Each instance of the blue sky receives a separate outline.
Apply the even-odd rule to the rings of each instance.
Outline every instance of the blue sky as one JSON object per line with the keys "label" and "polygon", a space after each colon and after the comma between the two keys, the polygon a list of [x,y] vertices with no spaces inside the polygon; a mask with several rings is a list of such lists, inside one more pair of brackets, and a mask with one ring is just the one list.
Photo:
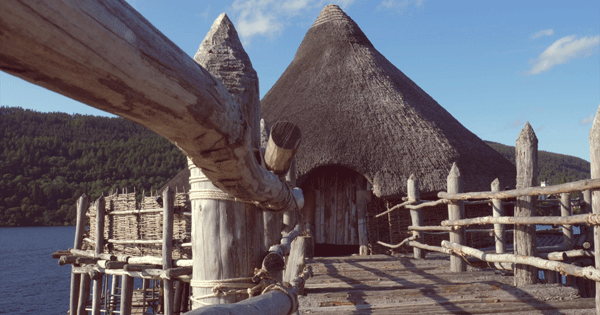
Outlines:
{"label": "blue sky", "polygon": [[[600,105],[600,1],[479,1],[381,0],[374,1],[342,0],[336,2],[361,28],[377,49],[464,125],[482,139],[512,145],[527,121],[531,123],[539,140],[539,149],[576,156],[589,161],[589,132],[593,118]],[[333,2],[317,0],[191,0],[169,1],[132,0],[127,1],[185,52],[193,56],[216,17],[225,11],[235,25],[260,79],[261,97],[265,94],[289,65],[303,37],[324,6]],[[45,112],[54,111],[99,115],[108,114],[30,84],[4,73],[0,73],[0,105],[23,107]]]}

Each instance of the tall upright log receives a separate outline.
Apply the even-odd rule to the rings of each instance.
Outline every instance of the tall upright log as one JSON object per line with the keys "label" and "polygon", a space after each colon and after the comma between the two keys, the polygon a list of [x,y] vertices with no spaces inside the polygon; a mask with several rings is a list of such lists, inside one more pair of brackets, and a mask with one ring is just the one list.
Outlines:
{"label": "tall upright log", "polygon": [[131,315],[132,311],[133,301],[133,293],[134,277],[127,275],[123,275],[122,278],[121,290],[120,313],[122,315]]}
{"label": "tall upright log", "polygon": [[[565,250],[569,250],[573,249],[574,245],[573,234],[573,229],[572,225],[562,225],[563,241],[563,245],[565,248]],[[571,216],[572,212],[570,194],[568,193],[561,193],[561,200],[560,206],[561,212],[561,216],[566,217]]]}
{"label": "tall upright log", "polygon": [[[164,271],[173,267],[172,255],[174,212],[174,193],[169,186],[163,192],[163,233],[162,256],[162,265]],[[164,279],[164,315],[174,315],[174,304],[173,279]]]}
{"label": "tall upright log", "polygon": [[[407,182],[407,189],[408,201],[418,202],[420,198],[419,183],[417,179],[412,173]],[[412,226],[423,226],[423,215],[421,209],[410,210],[410,211]],[[414,259],[425,259],[425,250],[415,247],[413,249]],[[416,237],[423,243],[424,232],[422,231],[413,231],[413,236],[418,236]]]}
{"label": "tall upright log", "polygon": [[0,7],[0,70],[16,76],[91,106],[120,116],[145,126],[175,143],[207,176],[219,188],[243,200],[260,202],[261,207],[274,211],[283,211],[296,207],[290,189],[274,175],[258,165],[252,145],[252,132],[242,110],[221,82],[196,63],[124,1],[112,0],[65,1],[5,0]]}
{"label": "tall upright log", "polygon": [[[248,297],[241,294],[225,295],[201,298],[212,294],[215,285],[209,281],[253,277],[254,268],[260,268],[262,260],[263,234],[263,220],[261,211],[253,204],[240,202],[211,182],[208,177],[210,172],[198,169],[190,163],[191,176],[190,181],[191,187],[190,196],[192,207],[192,233],[193,273],[191,284],[195,299],[194,308],[207,304],[233,303]],[[197,63],[205,68],[213,75],[222,81],[237,103],[241,105],[243,114],[250,127],[247,135],[253,152],[258,152],[260,141],[260,104],[257,74],[241,44],[236,30],[226,14],[221,14],[214,22],[194,58]],[[259,164],[254,154],[254,162]],[[248,286],[252,281],[244,281]]]}
{"label": "tall upright log", "polygon": [[[526,125],[522,130],[516,142],[516,160],[517,174],[516,189],[537,186],[537,173],[538,149],[537,151],[538,140],[531,126],[528,121]],[[528,256],[536,256],[536,234],[535,225],[520,225],[516,224],[514,231],[514,251],[515,255]],[[519,264],[515,264],[514,280],[515,286],[521,286],[529,284],[536,284],[538,276],[536,267]],[[530,217],[534,215],[536,207],[536,202],[537,198],[530,196],[523,196],[517,198],[514,210],[514,217]]]}
{"label": "tall upright log", "polygon": [[[103,251],[104,245],[104,237],[105,215],[105,200],[102,195],[96,202],[96,229],[95,250],[95,254],[98,258]],[[94,279],[93,282],[92,311],[92,315],[100,315],[101,303],[101,299],[103,280],[103,275],[100,275],[99,279]]]}
{"label": "tall upright log", "polygon": [[[454,162],[447,178],[447,192],[451,194],[463,192],[462,189],[462,182],[459,169]],[[448,212],[449,220],[457,220],[466,218],[465,217],[464,201],[456,201],[448,205]],[[466,263],[462,257],[453,254],[450,258],[450,268],[452,272],[461,272],[466,271]],[[454,231],[449,232],[450,236],[450,242],[456,243],[461,245],[465,245],[466,237],[464,227],[460,227]]]}
{"label": "tall upright log", "polygon": [[[590,153],[591,175],[591,179],[600,179],[600,105],[599,107],[590,132]],[[594,227],[594,245],[595,267],[600,270],[600,226],[596,225]],[[596,190],[592,192],[592,210],[594,214],[600,214],[600,190]],[[596,295],[595,297],[596,313],[600,315],[600,282],[596,282]]]}
{"label": "tall upright log", "polygon": [[[505,245],[506,247],[505,234],[505,226],[502,224],[494,224],[494,235],[495,241],[496,253],[501,254],[506,252]],[[500,217],[504,216],[504,208],[503,203],[501,199],[492,199],[493,213],[493,217]],[[501,183],[497,177],[491,184],[491,191],[496,192],[500,191]]]}
{"label": "tall upright log", "polygon": [[356,195],[357,203],[358,234],[359,240],[359,252],[360,256],[364,256],[368,255],[368,240],[367,217],[366,213],[367,211],[367,204],[370,200],[372,196],[372,191],[368,190],[358,190]]}
{"label": "tall upright log", "polygon": [[[76,225],[74,245],[73,249],[80,249],[82,248],[85,229],[85,225],[86,215],[88,208],[89,203],[87,195],[83,194],[77,201],[77,208]],[[81,275],[72,272],[71,276],[70,299],[70,314],[76,314],[78,305],[80,290]],[[73,266],[70,268],[74,268]]]}
{"label": "tall upright log", "polygon": [[[263,211],[263,217],[264,233],[263,246],[262,251],[264,252],[268,251],[269,247],[280,242],[281,238],[281,233],[283,229],[283,213],[266,211]],[[260,124],[260,148],[263,158],[270,136],[270,129],[267,123],[264,119],[261,119]],[[267,167],[264,164],[264,157],[262,161],[263,167]]]}

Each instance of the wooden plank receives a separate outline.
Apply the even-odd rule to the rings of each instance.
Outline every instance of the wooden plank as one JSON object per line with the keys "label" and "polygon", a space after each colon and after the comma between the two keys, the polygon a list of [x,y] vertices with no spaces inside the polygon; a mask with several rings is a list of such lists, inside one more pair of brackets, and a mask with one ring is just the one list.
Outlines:
{"label": "wooden plank", "polygon": [[33,1],[5,0],[0,8],[2,43],[0,47],[0,69],[34,84],[44,87],[88,105],[120,116],[147,127],[175,143],[221,189],[243,200],[256,201],[276,212],[295,208],[295,203],[290,188],[272,173],[258,165],[250,139],[252,131],[240,107],[221,82],[201,67],[124,1]]}
{"label": "wooden plank", "polygon": [[[516,156],[517,178],[516,189],[537,186],[538,141],[531,126],[528,122],[521,132],[516,142]],[[524,256],[536,256],[536,234],[535,225],[523,225],[517,224],[514,228],[514,254]],[[535,284],[538,278],[537,267],[518,264],[515,267],[515,277],[514,275],[515,286],[522,286],[528,284]],[[537,198],[530,196],[522,196],[517,198],[514,210],[514,217],[531,217],[535,215]]]}

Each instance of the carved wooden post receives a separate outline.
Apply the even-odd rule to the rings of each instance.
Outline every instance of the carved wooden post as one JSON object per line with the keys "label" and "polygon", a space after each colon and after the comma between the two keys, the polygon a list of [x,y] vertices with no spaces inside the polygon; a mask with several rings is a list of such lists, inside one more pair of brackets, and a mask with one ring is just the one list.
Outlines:
{"label": "carved wooden post", "polygon": [[[173,234],[174,212],[174,192],[168,186],[163,192],[163,233],[162,256],[163,271],[172,268],[172,254]],[[173,279],[163,279],[164,287],[164,315],[174,315],[174,310]]]}
{"label": "carved wooden post", "polygon": [[[594,179],[600,178],[600,105],[590,132],[590,152],[591,174],[591,178]],[[594,247],[595,265],[596,269],[600,269],[600,226],[596,225],[594,227]],[[600,190],[596,190],[592,192],[592,209],[594,214],[600,214]],[[596,282],[596,295],[595,297],[596,313],[600,315],[600,282]]]}
{"label": "carved wooden post", "polygon": [[[506,252],[505,245],[506,247],[505,234],[505,226],[502,224],[494,224],[494,231],[495,241],[496,253],[500,254]],[[492,199],[493,209],[493,217],[499,217],[504,216],[504,208],[502,199]],[[497,177],[491,184],[491,192],[500,192],[501,183]]]}
{"label": "carved wooden post", "polygon": [[[456,163],[453,163],[452,167],[447,178],[447,192],[450,194],[462,193],[462,182],[460,173]],[[454,201],[448,205],[448,212],[449,220],[457,220],[465,218],[464,201]],[[450,268],[452,272],[461,272],[466,271],[466,263],[462,257],[453,254],[450,258],[451,267]],[[456,243],[461,245],[465,245],[465,230],[463,226],[453,231],[450,232],[450,242]]]}
{"label": "carved wooden post", "polygon": [[[565,250],[569,250],[573,249],[574,245],[573,238],[573,229],[572,225],[562,225],[563,241],[563,245],[565,248]],[[572,215],[571,203],[570,194],[568,193],[561,193],[561,201],[560,205],[561,211],[561,216],[565,217]]]}
{"label": "carved wooden post", "polygon": [[[516,143],[516,160],[517,174],[516,189],[537,186],[537,168],[538,152],[537,147],[538,141],[531,126],[528,122],[521,132]],[[536,252],[536,234],[535,225],[515,225],[514,232],[514,251],[515,255],[528,256],[535,256]],[[520,286],[528,284],[536,284],[538,276],[536,267],[518,264],[515,265],[514,280],[515,286]],[[517,197],[514,213],[514,217],[531,217],[535,213],[537,197],[527,196]]]}
{"label": "carved wooden post", "polygon": [[[218,188],[205,176],[206,172],[218,172],[222,170],[200,170],[190,160],[190,197],[192,209],[192,236],[193,272],[191,284],[194,298],[193,309],[205,304],[233,303],[248,297],[241,294],[233,294],[225,296],[211,296],[216,285],[215,280],[235,282],[250,286],[253,282],[247,278],[253,276],[255,268],[260,268],[262,260],[263,236],[264,231],[262,213],[254,204],[242,203]],[[234,26],[225,14],[221,14],[214,22],[194,58],[197,63],[207,69],[212,75],[221,80],[234,99],[239,104],[250,127],[250,142],[256,158],[260,142],[260,105],[257,75],[240,41]],[[219,150],[210,154],[220,155]],[[227,284],[220,284],[228,291]],[[222,168],[229,167],[223,163]],[[208,297],[199,299],[202,295]]]}
{"label": "carved wooden post", "polygon": [[[104,242],[105,209],[105,200],[102,195],[96,202],[96,229],[95,250],[95,254],[97,258],[103,252]],[[101,303],[102,286],[103,282],[102,280],[103,276],[101,275],[99,279],[95,279],[93,283],[92,315],[100,315]]]}
{"label": "carved wooden post", "polygon": [[[81,249],[83,244],[83,238],[85,230],[85,225],[86,215],[88,208],[89,203],[87,195],[83,194],[77,201],[77,210],[76,227],[74,245],[73,249]],[[81,276],[80,274],[72,273],[71,276],[70,303],[70,314],[76,314],[77,308],[78,306]]]}
{"label": "carved wooden post", "polygon": [[[412,174],[411,174],[407,182],[407,190],[408,200],[418,202],[420,199],[419,182],[417,178]],[[423,218],[421,209],[411,210],[410,211],[412,226],[423,226]],[[425,259],[425,251],[422,249],[413,246],[414,259]],[[423,242],[424,232],[422,231],[413,231],[413,235],[417,235],[419,242]]]}

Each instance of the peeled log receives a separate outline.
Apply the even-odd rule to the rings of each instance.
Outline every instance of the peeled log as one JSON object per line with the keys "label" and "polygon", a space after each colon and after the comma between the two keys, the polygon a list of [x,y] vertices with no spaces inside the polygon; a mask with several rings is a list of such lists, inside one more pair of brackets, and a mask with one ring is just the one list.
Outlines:
{"label": "peeled log", "polygon": [[261,207],[274,211],[284,211],[296,207],[289,188],[274,175],[258,165],[252,147],[251,129],[240,107],[220,81],[214,78],[124,1],[111,0],[101,1],[32,1],[5,0],[0,8],[0,70],[16,76],[91,106],[120,116],[142,125],[160,134],[178,146],[203,172],[216,186],[242,200],[261,202]]}
{"label": "peeled log", "polygon": [[266,167],[275,174],[279,176],[284,176],[289,170],[294,157],[300,144],[301,134],[300,129],[294,124],[290,122],[276,122],[271,129],[270,136],[266,147],[265,158]]}

